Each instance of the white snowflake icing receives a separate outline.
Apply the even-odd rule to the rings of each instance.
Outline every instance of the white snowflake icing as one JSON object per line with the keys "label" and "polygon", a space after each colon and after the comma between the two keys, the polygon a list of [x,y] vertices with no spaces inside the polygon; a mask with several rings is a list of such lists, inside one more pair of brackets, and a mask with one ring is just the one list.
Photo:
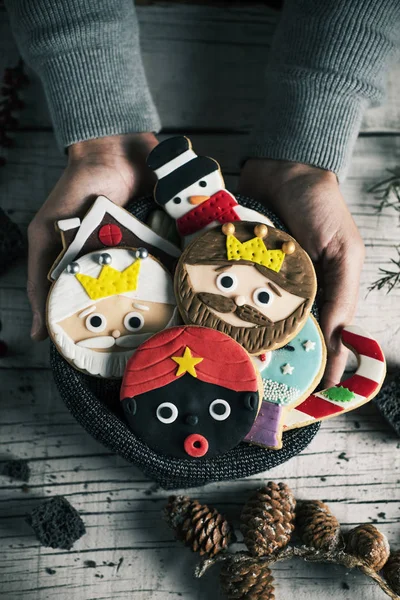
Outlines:
{"label": "white snowflake icing", "polygon": [[316,342],[310,341],[312,340],[308,340],[302,344],[306,352],[312,351],[315,350]]}
{"label": "white snowflake icing", "polygon": [[287,363],[281,367],[282,373],[285,375],[292,375],[294,370],[294,366],[290,365],[290,363]]}

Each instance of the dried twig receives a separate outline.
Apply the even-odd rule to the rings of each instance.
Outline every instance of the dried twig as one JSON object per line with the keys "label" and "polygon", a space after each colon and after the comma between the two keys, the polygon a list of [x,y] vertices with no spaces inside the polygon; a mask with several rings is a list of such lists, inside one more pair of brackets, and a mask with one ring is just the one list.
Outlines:
{"label": "dried twig", "polygon": [[[289,560],[295,557],[303,559],[307,562],[326,563],[338,564],[348,569],[358,568],[362,572],[369,577],[393,600],[400,600],[400,596],[394,593],[383,578],[376,572],[365,564],[362,560],[343,551],[324,552],[305,546],[289,546],[274,555],[260,557],[257,559],[260,563],[265,562],[269,566],[277,562],[285,560]],[[199,578],[203,576],[214,564],[228,560],[238,562],[252,555],[247,552],[238,552],[233,554],[229,553],[224,553],[214,558],[204,560],[195,568],[195,577]]]}

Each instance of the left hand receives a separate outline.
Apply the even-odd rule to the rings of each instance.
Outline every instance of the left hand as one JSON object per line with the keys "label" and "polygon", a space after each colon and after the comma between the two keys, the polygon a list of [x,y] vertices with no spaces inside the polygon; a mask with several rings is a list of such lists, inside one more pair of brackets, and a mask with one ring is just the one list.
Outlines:
{"label": "left hand", "polygon": [[270,208],[287,226],[290,232],[309,255],[315,264],[320,285],[323,291],[323,303],[320,315],[320,324],[327,344],[328,358],[324,381],[325,387],[331,387],[339,382],[346,364],[347,350],[340,342],[340,334],[343,327],[351,323],[355,313],[358,297],[360,276],[364,259],[364,246],[359,232],[340,191],[337,179],[334,173],[308,165],[286,161],[263,159],[249,159],[244,165],[239,184],[239,193],[255,198]]}

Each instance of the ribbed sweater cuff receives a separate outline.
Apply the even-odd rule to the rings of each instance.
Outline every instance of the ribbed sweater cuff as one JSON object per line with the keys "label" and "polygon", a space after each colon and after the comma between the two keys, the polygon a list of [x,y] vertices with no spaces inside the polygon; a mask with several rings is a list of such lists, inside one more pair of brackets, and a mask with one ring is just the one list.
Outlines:
{"label": "ribbed sweater cuff", "polygon": [[335,172],[340,180],[344,179],[349,161],[359,130],[363,114],[367,104],[367,100],[338,88],[338,77],[314,72],[297,72],[293,75],[282,72],[268,72],[269,89],[265,104],[268,108],[261,117],[258,127],[252,134],[244,160],[251,157],[284,160],[308,164]]}
{"label": "ribbed sweater cuff", "polygon": [[142,65],[129,65],[129,61],[118,48],[91,48],[50,58],[35,66],[44,86],[58,144],[63,148],[80,141],[112,135],[139,132],[157,132],[160,128],[159,118],[148,89]]}

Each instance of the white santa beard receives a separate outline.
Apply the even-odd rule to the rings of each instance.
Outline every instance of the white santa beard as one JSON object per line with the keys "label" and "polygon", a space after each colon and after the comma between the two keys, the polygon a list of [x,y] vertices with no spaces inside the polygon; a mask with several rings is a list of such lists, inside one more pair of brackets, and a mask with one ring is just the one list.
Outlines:
{"label": "white santa beard", "polygon": [[[124,352],[120,351],[108,352],[100,352],[87,348],[77,346],[60,325],[54,323],[52,330],[54,341],[59,349],[61,354],[71,362],[79,369],[93,375],[97,375],[106,378],[114,378],[123,376],[126,365],[136,348],[129,348]],[[180,322],[179,312],[176,306],[170,319],[165,328],[173,327]],[[136,334],[138,338],[136,347],[157,332],[150,332],[147,334]],[[131,339],[134,336],[128,335]],[[121,348],[122,344],[117,347]]]}
{"label": "white santa beard", "polygon": [[70,361],[74,366],[83,371],[106,378],[117,377],[122,377],[128,360],[133,353],[135,349],[130,349],[125,352],[98,352],[94,350],[77,346],[71,338],[65,332],[60,325],[52,325],[54,340],[62,355]]}

